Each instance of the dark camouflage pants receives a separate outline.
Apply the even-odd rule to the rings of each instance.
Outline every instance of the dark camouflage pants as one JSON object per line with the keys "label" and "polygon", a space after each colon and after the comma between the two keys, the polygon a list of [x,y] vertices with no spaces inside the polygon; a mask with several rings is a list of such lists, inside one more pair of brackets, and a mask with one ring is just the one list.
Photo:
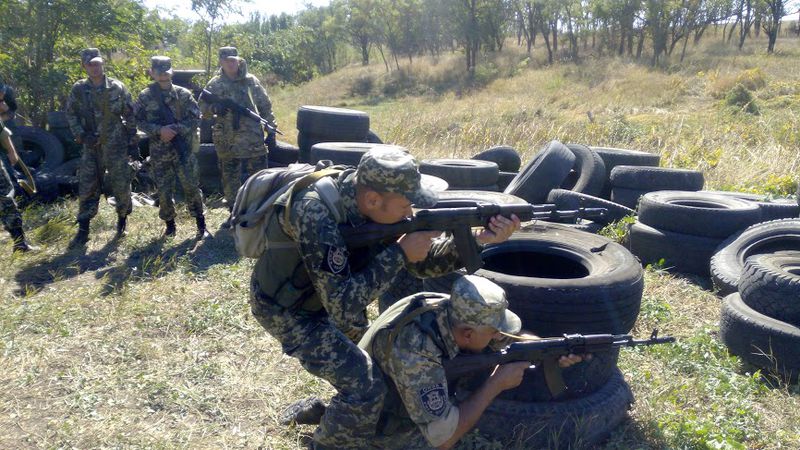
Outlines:
{"label": "dark camouflage pants", "polygon": [[258,322],[275,338],[281,343],[284,353],[297,359],[308,372],[329,382],[337,390],[314,434],[314,440],[320,448],[343,449],[365,449],[373,439],[386,390],[381,372],[368,355],[333,325],[325,315],[307,315],[301,312],[293,313],[267,299],[257,295],[257,287],[251,286],[251,309]]}
{"label": "dark camouflage pants", "polygon": [[108,178],[111,191],[116,200],[116,211],[118,216],[124,217],[130,214],[132,210],[131,189],[131,171],[128,161],[127,148],[125,144],[112,145],[107,144],[93,148],[83,147],[79,172],[79,202],[78,221],[89,220],[96,216],[106,170],[108,174]]}
{"label": "dark camouflage pants", "polygon": [[220,158],[219,163],[220,175],[223,188],[223,192],[229,208],[233,207],[238,190],[242,184],[242,169],[248,177],[261,170],[267,168],[267,156],[265,154],[259,156],[247,158]]}
{"label": "dark camouflage pants", "polygon": [[8,172],[5,167],[4,161],[0,161],[0,190],[0,220],[7,231],[16,228],[22,228],[22,219],[14,199],[14,190],[12,182]]}
{"label": "dark camouflage pants", "polygon": [[176,180],[181,183],[188,211],[192,217],[198,217],[203,215],[203,198],[199,187],[197,162],[194,153],[190,152],[181,159],[173,152],[163,154],[155,153],[151,150],[151,164],[159,196],[159,217],[165,221],[174,220],[176,213],[173,197]]}

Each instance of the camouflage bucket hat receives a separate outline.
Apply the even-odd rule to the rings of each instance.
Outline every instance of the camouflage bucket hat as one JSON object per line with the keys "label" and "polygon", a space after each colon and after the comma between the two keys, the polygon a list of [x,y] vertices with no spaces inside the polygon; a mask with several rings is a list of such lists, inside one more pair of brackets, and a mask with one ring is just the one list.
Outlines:
{"label": "camouflage bucket hat", "polygon": [[421,176],[418,163],[408,152],[405,148],[397,146],[382,146],[372,148],[363,155],[356,170],[356,182],[380,192],[387,192],[401,194],[411,201],[413,205],[419,208],[429,208],[435,205],[437,201],[437,194],[421,184]]}
{"label": "camouflage bucket hat", "polygon": [[453,285],[450,299],[453,317],[457,321],[466,324],[476,326],[488,326],[509,334],[516,334],[521,328],[521,321],[517,315],[507,309],[508,305],[504,290],[498,285],[487,279],[472,275],[467,275],[458,279]]}
{"label": "camouflage bucket hat", "polygon": [[218,56],[220,60],[226,59],[230,57],[238,57],[238,49],[235,47],[221,47],[218,51]]}
{"label": "camouflage bucket hat", "polygon": [[171,66],[171,58],[164,56],[155,56],[151,58],[151,70],[156,74],[160,74],[167,73],[171,75],[174,73]]}
{"label": "camouflage bucket hat", "polygon": [[99,49],[95,48],[88,48],[81,50],[80,55],[82,64],[86,65],[87,64],[95,62],[103,63],[104,61],[100,53]]}

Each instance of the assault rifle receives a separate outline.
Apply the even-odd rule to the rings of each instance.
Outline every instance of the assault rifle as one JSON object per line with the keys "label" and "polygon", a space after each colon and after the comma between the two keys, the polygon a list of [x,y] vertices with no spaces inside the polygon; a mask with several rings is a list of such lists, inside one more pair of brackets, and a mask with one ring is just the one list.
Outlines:
{"label": "assault rifle", "polygon": [[393,224],[384,224],[370,223],[360,226],[340,225],[340,231],[347,245],[352,248],[364,247],[394,239],[404,234],[419,231],[439,231],[452,232],[457,251],[468,273],[473,273],[481,267],[480,249],[472,234],[471,227],[485,227],[493,216],[500,215],[510,218],[512,214],[517,216],[521,221],[587,218],[601,218],[608,212],[605,208],[581,208],[574,210],[557,210],[554,204],[520,204],[500,205],[496,204],[454,200],[439,202],[434,209],[417,210],[413,217]]}
{"label": "assault rifle", "polygon": [[283,135],[283,134],[276,126],[260,116],[254,111],[246,107],[241,105],[229,98],[224,98],[212,93],[204,88],[199,98],[199,99],[206,102],[219,105],[225,110],[231,110],[234,114],[234,129],[238,128],[238,123],[240,115],[243,115],[255,121],[257,121],[267,128],[269,134],[277,133]]}
{"label": "assault rifle", "polygon": [[94,148],[99,144],[98,140],[99,136],[95,120],[91,95],[91,88],[87,81],[87,83],[84,87],[83,94],[84,101],[82,111],[84,117],[85,129],[83,136],[81,136],[82,142],[89,148]]}
{"label": "assault rifle", "polygon": [[184,163],[191,150],[187,142],[183,135],[179,133],[177,128],[178,122],[172,110],[166,105],[163,91],[157,84],[151,85],[151,93],[157,96],[159,103],[159,125],[171,128],[176,134],[170,142],[171,145],[175,150],[180,161]]}
{"label": "assault rifle", "polygon": [[675,338],[670,336],[659,337],[657,328],[652,333],[649,339],[638,340],[629,335],[596,334],[592,335],[568,334],[558,338],[549,338],[513,343],[501,352],[477,354],[460,354],[454,358],[442,362],[448,382],[453,381],[470,374],[491,369],[495,366],[514,362],[527,361],[543,368],[545,381],[554,399],[567,390],[558,363],[559,358],[571,354],[580,355],[606,351],[620,347],[648,346],[675,342]]}

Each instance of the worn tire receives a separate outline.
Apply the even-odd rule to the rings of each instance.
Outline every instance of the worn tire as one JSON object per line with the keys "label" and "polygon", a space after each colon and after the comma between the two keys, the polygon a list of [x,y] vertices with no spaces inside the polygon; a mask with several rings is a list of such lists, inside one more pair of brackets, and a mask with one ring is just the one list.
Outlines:
{"label": "worn tire", "polygon": [[797,380],[800,372],[800,328],[791,324],[769,317],[754,310],[744,303],[739,293],[732,293],[725,297],[721,311],[720,330],[720,339],[727,346],[731,353],[738,355],[744,360],[752,364],[777,374],[793,382]]}
{"label": "worn tire", "polygon": [[[598,391],[583,397],[565,401],[547,402],[532,402],[495,399],[481,416],[476,425],[479,433],[489,438],[502,441],[506,448],[549,448],[553,449],[570,448],[589,448],[603,441],[624,420],[633,401],[633,395],[621,372],[615,370],[609,380]],[[470,391],[456,392],[456,397],[463,400],[469,397]]]}
{"label": "worn tire", "polygon": [[795,200],[783,198],[773,199],[766,195],[748,193],[731,191],[701,191],[704,192],[738,198],[755,202],[761,208],[762,214],[761,221],[763,222],[786,218],[795,218],[800,217],[800,204],[796,203],[800,201],[800,197]]}
{"label": "worn tire", "polygon": [[627,216],[634,215],[635,211],[625,206],[603,199],[580,193],[562,189],[553,189],[547,197],[547,202],[555,204],[558,210],[572,210],[580,207],[593,208],[605,208],[609,211],[605,217],[590,219],[594,222],[605,225],[622,219]]}
{"label": "worn tire", "polygon": [[214,123],[214,119],[201,119],[199,126],[199,143],[204,144],[213,143],[213,135],[212,128]]}
{"label": "worn tire", "polygon": [[217,193],[221,193],[222,191],[218,162],[218,158],[214,144],[200,144],[199,150],[196,156],[198,167],[198,176],[201,189],[204,194]]}
{"label": "worn tire", "polygon": [[595,151],[584,145],[580,144],[566,144],[567,148],[574,154],[576,158],[573,168],[574,176],[568,176],[562,184],[561,188],[594,196],[600,194],[606,182],[606,172],[605,165],[602,159]]}
{"label": "worn tire", "polygon": [[325,137],[327,141],[352,142],[364,142],[368,136],[370,122],[369,117],[365,112],[349,109],[320,106],[303,105],[298,108],[296,126],[300,133]]}
{"label": "worn tire", "polygon": [[638,211],[639,219],[642,223],[658,229],[699,236],[719,238],[725,238],[751,225],[760,221],[761,213],[758,205],[748,201],[734,198],[696,192],[676,191],[658,191],[648,193],[641,197]]}
{"label": "worn tire", "polygon": [[315,164],[321,160],[330,160],[336,165],[357,166],[363,155],[369,150],[377,145],[384,145],[382,144],[373,144],[361,142],[325,142],[313,145],[310,154],[310,163]]}
{"label": "worn tire", "polygon": [[382,144],[384,143],[382,139],[373,131],[369,130],[366,136],[365,141],[365,142],[375,144]]}
{"label": "worn tire", "polygon": [[518,172],[508,172],[500,171],[499,173],[497,185],[499,190],[504,191],[518,174]]}
{"label": "worn tire", "polygon": [[34,180],[36,185],[37,191],[33,198],[40,203],[47,203],[55,201],[59,196],[60,192],[59,187],[59,177],[47,172],[41,172],[34,175]]}
{"label": "worn tire", "polygon": [[20,157],[31,169],[35,169],[40,172],[50,172],[62,164],[64,160],[64,150],[63,146],[56,136],[40,128],[24,126],[19,126],[13,131],[17,138],[21,140],[23,144],[23,148],[18,150]]}
{"label": "worn tire", "polygon": [[378,297],[378,305],[379,313],[382,313],[399,300],[411,295],[424,291],[423,284],[423,280],[416,277],[403,267],[389,288]]}
{"label": "worn tire", "polygon": [[672,271],[707,276],[709,272],[709,262],[723,239],[697,236],[657,229],[638,222],[630,226],[627,238],[627,244],[632,253],[637,256],[643,265],[659,263],[663,258],[665,268]]}
{"label": "worn tire", "polygon": [[622,188],[649,191],[671,190],[686,191],[698,191],[702,189],[704,184],[704,178],[703,173],[695,170],[655,167],[619,165],[613,168],[610,173],[610,182],[613,188]]}
{"label": "worn tire", "polygon": [[661,156],[641,151],[615,148],[590,146],[603,160],[606,170],[606,182],[599,196],[603,198],[609,198],[611,191],[610,175],[613,168],[620,165],[637,166],[659,166]]}
{"label": "worn tire", "polygon": [[496,192],[501,192],[501,190],[497,184],[492,185],[484,186],[467,186],[463,187],[457,186],[449,186],[448,189],[452,191],[469,190],[479,191]]}
{"label": "worn tire", "polygon": [[754,255],[746,260],[743,272],[738,285],[739,292],[745,304],[762,314],[796,326],[800,326],[800,251],[786,251],[768,254]]}
{"label": "worn tire", "polygon": [[524,205],[528,204],[525,200],[510,194],[500,192],[477,190],[459,190],[455,191],[438,192],[438,197],[439,201],[474,201],[484,203],[491,203],[503,205],[514,204]]}
{"label": "worn tire", "polygon": [[710,267],[712,282],[723,296],[737,291],[739,280],[743,272],[746,259],[752,256],[786,250],[800,250],[800,219],[782,219],[754,225],[729,238],[720,244],[711,260]]}
{"label": "worn tire", "polygon": [[47,124],[49,128],[69,128],[69,123],[67,117],[66,112],[62,111],[52,111],[47,113]]}
{"label": "worn tire", "polygon": [[281,141],[276,141],[275,146],[268,151],[268,159],[273,162],[284,164],[296,163],[298,161],[299,153],[299,148],[291,144]]}
{"label": "worn tire", "polygon": [[612,187],[610,198],[612,202],[623,205],[634,210],[637,209],[641,197],[651,191],[640,190]]}
{"label": "worn tire", "polygon": [[447,181],[451,187],[457,186],[463,188],[471,188],[496,185],[499,174],[498,165],[492,162],[476,160],[462,159],[428,159],[421,161],[419,169],[421,173],[437,176]]}
{"label": "worn tire", "polygon": [[472,159],[492,162],[496,163],[500,171],[507,172],[518,172],[521,165],[521,159],[519,153],[513,148],[509,146],[500,146],[492,147],[479,153],[472,157]]}
{"label": "worn tire", "polygon": [[551,141],[522,169],[517,177],[513,179],[504,192],[518,196],[531,203],[542,203],[547,197],[550,191],[559,187],[566,177],[573,166],[575,161],[575,155],[565,146],[557,141]]}

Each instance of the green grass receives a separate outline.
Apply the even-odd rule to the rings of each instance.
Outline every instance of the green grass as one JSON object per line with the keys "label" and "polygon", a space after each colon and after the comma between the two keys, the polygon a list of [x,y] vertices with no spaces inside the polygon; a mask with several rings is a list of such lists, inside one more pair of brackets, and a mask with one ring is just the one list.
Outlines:
{"label": "green grass", "polygon": [[[27,232],[43,250],[38,254],[10,256],[11,242],[5,234],[0,240],[0,448],[244,448],[295,449],[313,429],[279,427],[276,417],[285,404],[311,394],[330,397],[332,387],[304,372],[251,317],[247,300],[252,261],[237,259],[231,238],[223,231],[212,241],[194,246],[194,222],[181,209],[176,239],[160,240],[163,225],[154,208],[136,208],[130,220],[128,237],[113,241],[114,211],[102,203],[86,254],[65,251],[75,228],[75,200],[25,210]],[[685,65],[657,71],[625,60],[597,58],[574,65],[542,66],[539,57],[529,59],[512,46],[491,63],[480,85],[467,85],[451,71],[460,68],[458,54],[442,58],[437,65],[421,57],[408,70],[415,80],[412,96],[387,96],[382,89],[388,77],[380,66],[349,68],[303,86],[271,93],[283,129],[290,132],[298,104],[321,104],[353,107],[370,111],[373,127],[385,140],[404,145],[417,155],[468,156],[493,144],[515,145],[527,159],[550,139],[637,148],[661,154],[663,165],[703,169],[710,187],[738,188],[781,195],[793,189],[798,169],[800,49],[793,40],[778,43],[783,53],[770,58],[748,48],[744,55],[710,46],[690,54]],[[800,387],[783,384],[730,356],[716,337],[721,300],[710,292],[708,280],[672,276],[652,267],[647,271],[642,310],[634,334],[644,337],[655,327],[680,339],[677,345],[622,351],[620,365],[637,398],[629,418],[603,447],[610,449],[718,448],[800,449]],[[735,109],[724,102],[728,91],[740,84],[751,90],[759,109],[758,116]],[[352,96],[350,88],[357,76],[366,74],[375,78],[370,92]],[[227,213],[210,202],[209,227],[216,231]],[[611,237],[620,238],[623,224],[605,230]],[[481,448],[501,448],[485,442]]]}

